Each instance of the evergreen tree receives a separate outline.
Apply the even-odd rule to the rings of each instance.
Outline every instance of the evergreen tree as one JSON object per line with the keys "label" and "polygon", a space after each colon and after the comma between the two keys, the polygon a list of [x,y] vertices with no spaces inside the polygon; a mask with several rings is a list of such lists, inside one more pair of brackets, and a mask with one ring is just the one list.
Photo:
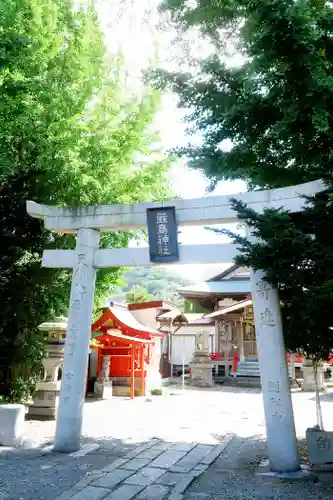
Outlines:
{"label": "evergreen tree", "polygon": [[293,214],[280,210],[267,210],[261,215],[235,199],[233,204],[239,216],[251,229],[258,240],[256,244],[240,236],[224,230],[238,246],[240,254],[236,259],[236,264],[266,271],[266,280],[278,289],[281,303],[284,335],[286,348],[292,352],[302,352],[309,356],[327,361],[332,353],[333,337],[331,305],[333,300],[333,239],[332,232],[328,230],[328,221],[333,221],[333,205],[329,192],[325,192],[310,198],[303,213]]}
{"label": "evergreen tree", "polygon": [[[163,86],[168,85],[180,95],[180,106],[188,109],[188,120],[194,132],[201,135],[203,144],[182,149],[178,153],[188,155],[191,166],[203,169],[213,184],[222,179],[244,179],[251,188],[270,188],[287,186],[322,178],[327,182],[328,191],[310,200],[305,213],[296,215],[280,211],[267,211],[260,216],[240,203],[233,203],[240,217],[254,229],[261,242],[254,245],[245,239],[229,233],[239,245],[242,253],[238,260],[240,264],[267,271],[267,280],[278,287],[281,297],[286,346],[293,350],[302,349],[308,354],[327,359],[333,343],[330,309],[333,297],[333,244],[331,227],[333,220],[331,195],[332,191],[333,123],[331,110],[333,103],[333,16],[332,1],[314,0],[229,0],[222,2],[203,0],[188,2],[184,0],[165,0],[163,6],[180,32],[198,28],[201,38],[210,43],[211,55],[196,62],[193,72],[173,74],[161,71],[154,75],[156,85]],[[244,58],[243,64],[231,66],[226,61],[232,47]],[[226,140],[232,143],[232,149],[223,148]]]}
{"label": "evergreen tree", "polygon": [[[332,179],[332,162],[333,120],[331,111],[333,103],[333,10],[331,1],[315,0],[228,0],[221,2],[210,0],[198,0],[194,3],[183,0],[165,0],[164,4],[180,33],[197,27],[204,41],[210,43],[212,54],[204,59],[197,60],[194,71],[174,74],[161,71],[154,76],[157,85],[167,84],[180,95],[180,106],[188,109],[188,120],[194,133],[202,135],[202,145],[190,147],[179,152],[188,155],[191,166],[201,168],[214,182],[223,178],[242,179],[255,187],[278,187],[296,184],[320,178]],[[243,64],[231,67],[227,57],[233,49],[246,60]],[[226,140],[232,141],[233,146],[229,151],[222,150]]]}
{"label": "evergreen tree", "polygon": [[[164,158],[152,125],[159,103],[158,93],[145,89],[137,96],[126,95],[121,59],[109,60],[96,13],[91,2],[75,3],[75,9],[71,0],[7,0],[0,10],[0,124],[0,188],[1,208],[0,219],[2,239],[0,254],[0,294],[1,300],[0,323],[0,394],[19,397],[32,388],[43,352],[43,344],[37,327],[52,314],[66,313],[69,296],[70,275],[66,270],[41,269],[41,253],[44,248],[73,248],[75,238],[55,235],[44,230],[41,223],[26,215],[25,203],[27,199],[58,206],[138,202],[164,198],[170,194],[166,174],[170,161]],[[116,269],[98,272],[97,295],[101,295],[119,280],[120,271]],[[126,247],[131,236],[127,233],[112,233],[103,235],[101,246]]]}

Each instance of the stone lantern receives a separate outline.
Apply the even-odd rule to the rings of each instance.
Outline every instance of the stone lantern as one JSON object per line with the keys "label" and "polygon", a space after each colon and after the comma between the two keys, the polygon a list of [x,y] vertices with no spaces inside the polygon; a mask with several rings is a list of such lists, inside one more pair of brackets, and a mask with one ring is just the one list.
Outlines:
{"label": "stone lantern", "polygon": [[39,329],[45,333],[45,356],[43,360],[44,372],[44,376],[43,380],[37,384],[34,403],[29,409],[29,415],[34,416],[41,416],[55,419],[58,407],[61,382],[59,374],[59,370],[63,363],[65,342],[67,327],[67,318],[63,317],[58,317],[51,321],[40,324]]}

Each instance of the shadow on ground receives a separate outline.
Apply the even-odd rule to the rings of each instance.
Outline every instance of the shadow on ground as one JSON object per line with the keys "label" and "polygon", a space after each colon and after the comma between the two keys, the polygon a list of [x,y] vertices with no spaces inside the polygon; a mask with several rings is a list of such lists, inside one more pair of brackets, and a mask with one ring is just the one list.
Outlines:
{"label": "shadow on ground", "polygon": [[[331,392],[326,393],[320,394],[320,401],[323,402],[332,402],[333,404],[333,393]],[[316,401],[316,397],[315,396],[310,399],[310,400],[314,402]]]}
{"label": "shadow on ground", "polygon": [[[267,459],[267,453],[266,442],[257,436],[246,438],[235,436],[223,454],[219,456],[207,471],[194,481],[185,494],[184,500],[263,500],[327,500],[333,498],[333,474],[329,473],[322,474],[315,480],[300,480],[292,482],[260,475],[261,470],[260,464]],[[307,459],[305,440],[300,440],[299,449],[303,464]]]}
{"label": "shadow on ground", "polygon": [[[217,500],[261,500],[265,499],[278,500],[325,500],[333,498],[333,482],[330,476],[326,476],[329,480],[317,482],[302,481],[291,483],[257,475],[260,463],[267,459],[266,442],[258,436],[246,438],[235,435],[224,451],[206,471],[191,484],[184,497],[187,500],[202,500],[206,499]],[[93,443],[98,443],[99,447],[86,455],[78,458],[63,454],[51,453],[44,448],[11,450],[0,449],[0,500],[55,500],[57,496],[72,488],[80,480],[105,467],[143,443],[128,444],[120,440],[110,438],[98,440],[94,439]],[[305,442],[300,441],[300,451],[304,461],[306,461]],[[225,440],[225,436],[213,435],[217,442]],[[168,449],[175,443],[169,442]],[[93,441],[87,437],[86,442]]]}
{"label": "shadow on ground", "polygon": [[[52,442],[55,426],[52,422],[28,421],[26,427],[26,437],[30,440],[26,448],[15,450],[0,448],[0,500],[56,500],[58,496],[71,489],[81,480],[94,481],[95,472],[107,467],[139,446],[149,442],[153,445],[157,440],[169,450],[174,444],[183,445],[192,441],[211,446],[225,441],[226,434],[233,433],[233,438],[213,464],[198,477],[194,479],[184,496],[185,500],[264,500],[322,500],[333,499],[332,478],[328,474],[317,483],[299,482],[291,484],[258,475],[260,463],[267,460],[266,442],[260,433],[264,433],[264,425],[260,389],[235,388],[226,386],[209,389],[187,388],[184,394],[179,386],[171,386],[165,398],[156,398],[153,403],[137,398],[133,401],[125,399],[106,401],[87,400],[84,415],[84,434],[83,444],[94,443],[97,447],[84,456],[73,456],[51,453],[44,447]],[[303,463],[307,461],[306,445],[303,439],[298,443]],[[92,500],[86,497],[75,496],[75,500]],[[299,401],[303,405],[303,395]],[[299,408],[304,415],[303,407]],[[109,497],[106,491],[105,500]],[[43,446],[37,444],[43,441]]]}
{"label": "shadow on ground", "polygon": [[[254,387],[250,385],[246,386],[244,385],[240,385],[228,384],[228,381],[223,383],[218,383],[211,387],[202,387],[202,388],[195,386],[191,386],[189,383],[185,385],[186,392],[192,391],[195,392],[203,392],[208,394],[210,393],[221,392],[222,388],[224,393],[233,393],[236,389],[238,394],[246,394],[250,393],[255,394],[255,393],[260,394],[263,390],[259,387]],[[170,386],[166,386],[169,390],[169,395],[173,394],[173,387],[176,394],[180,395],[181,384],[176,382],[175,382]]]}
{"label": "shadow on ground", "polygon": [[[72,488],[75,484],[92,471],[101,469],[118,458],[135,448],[138,444],[128,444],[116,439],[111,439],[99,442],[100,447],[82,457],[75,458],[65,454],[53,453],[44,447],[32,448],[24,448],[13,450],[0,447],[0,500],[53,500],[62,493]],[[88,437],[84,442],[90,442]]]}

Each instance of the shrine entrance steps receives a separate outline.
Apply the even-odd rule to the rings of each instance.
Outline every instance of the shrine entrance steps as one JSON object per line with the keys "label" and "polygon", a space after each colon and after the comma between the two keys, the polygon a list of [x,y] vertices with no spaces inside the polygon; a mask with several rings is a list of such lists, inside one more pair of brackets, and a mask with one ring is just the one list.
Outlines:
{"label": "shrine entrance steps", "polygon": [[231,373],[231,379],[230,381],[233,385],[249,387],[261,387],[260,371],[259,362],[256,358],[249,358],[238,363],[237,371]]}
{"label": "shrine entrance steps", "polygon": [[259,378],[260,380],[260,370],[259,361],[256,359],[245,359],[244,361],[240,361],[238,364],[237,371],[231,374],[237,378],[240,377],[244,377]]}

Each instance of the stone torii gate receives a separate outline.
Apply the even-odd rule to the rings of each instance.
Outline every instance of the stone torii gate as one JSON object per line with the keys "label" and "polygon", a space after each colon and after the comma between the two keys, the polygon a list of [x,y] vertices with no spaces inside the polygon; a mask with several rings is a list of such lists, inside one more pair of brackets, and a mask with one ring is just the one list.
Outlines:
{"label": "stone torii gate", "polygon": [[[82,413],[84,398],[96,269],[100,268],[126,266],[146,266],[155,265],[150,260],[148,248],[99,249],[100,231],[134,230],[147,227],[147,208],[175,207],[177,223],[181,225],[197,225],[220,224],[238,221],[236,213],[231,209],[229,196],[217,196],[196,199],[171,201],[164,203],[143,203],[132,205],[111,205],[74,208],[60,208],[27,202],[27,211],[33,217],[43,219],[45,228],[58,233],[76,233],[76,250],[44,250],[42,265],[46,267],[73,268],[68,324],[61,389],[54,450],[60,452],[71,452],[79,450],[82,425]],[[286,361],[279,301],[277,292],[264,281],[264,273],[260,271],[251,271],[251,280],[262,388],[267,432],[270,469],[276,472],[293,472],[301,469],[297,449],[295,427]],[[272,190],[247,193],[235,196],[260,213],[267,207],[275,208],[283,207],[292,212],[302,211],[304,204],[304,195],[310,196],[324,189],[324,185],[320,180],[302,185]],[[179,264],[212,263],[230,263],[237,254],[237,249],[232,243],[179,246]]]}

